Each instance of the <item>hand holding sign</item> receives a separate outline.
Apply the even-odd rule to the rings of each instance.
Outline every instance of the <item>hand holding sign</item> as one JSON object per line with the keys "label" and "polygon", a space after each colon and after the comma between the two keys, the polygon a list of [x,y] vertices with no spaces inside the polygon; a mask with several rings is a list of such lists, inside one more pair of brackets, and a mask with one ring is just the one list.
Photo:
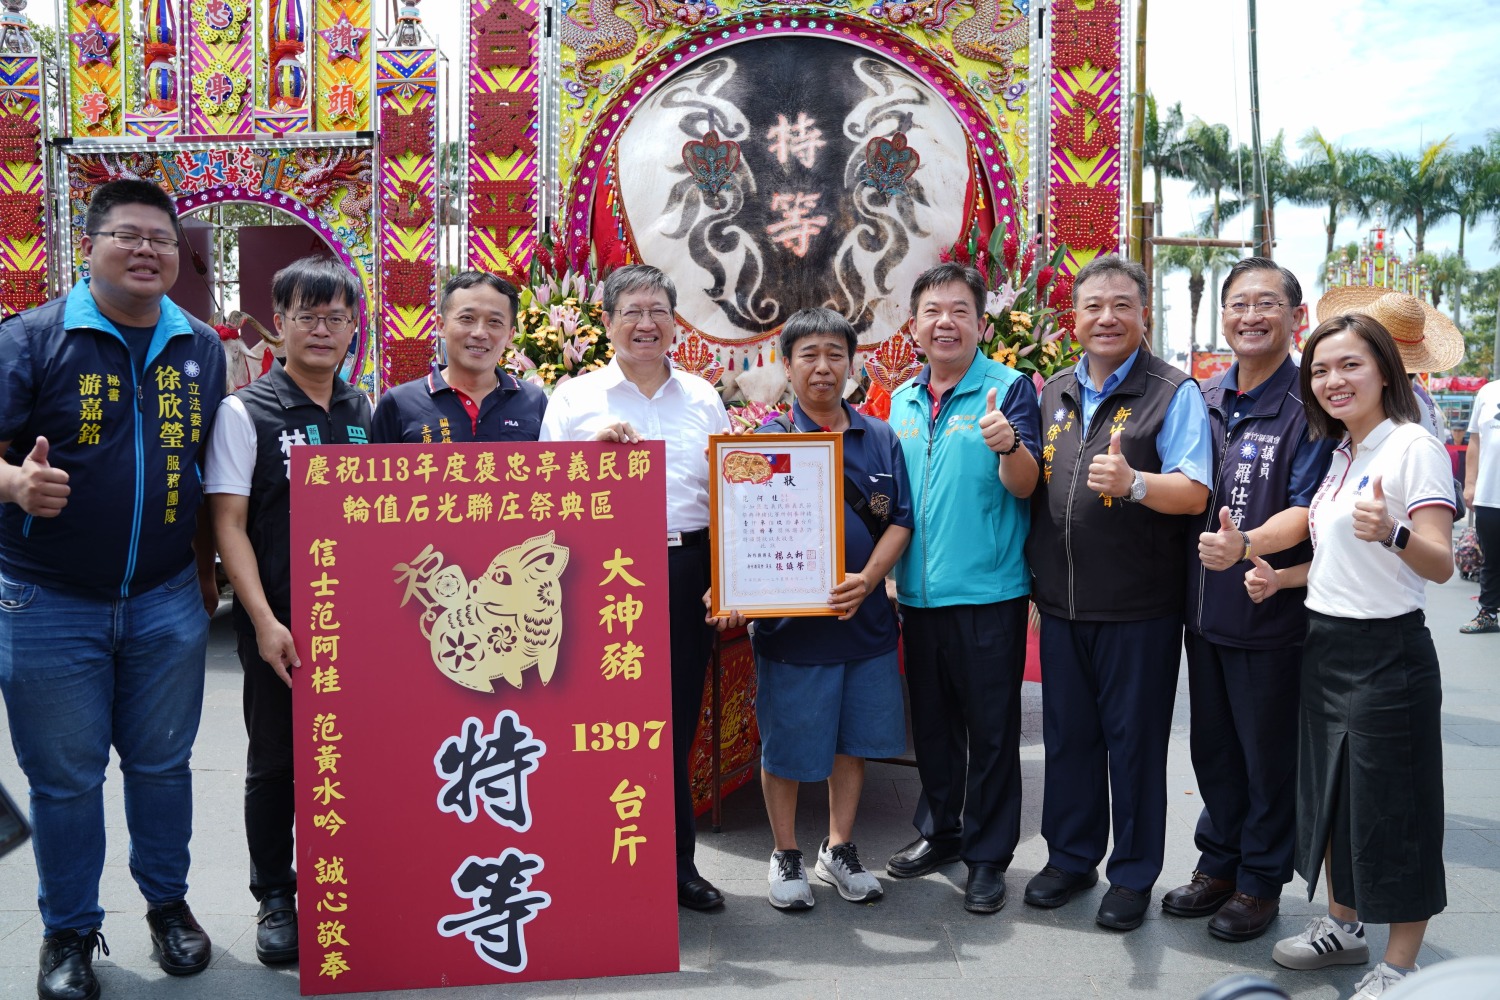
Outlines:
{"label": "hand holding sign", "polygon": [[66,505],[71,489],[68,485],[69,474],[48,464],[49,443],[45,437],[38,437],[32,450],[23,461],[19,469],[19,479],[14,490],[14,501],[28,514],[40,517],[56,517]]}
{"label": "hand holding sign", "polygon": [[1108,496],[1123,497],[1128,495],[1134,480],[1134,472],[1122,454],[1121,445],[1121,432],[1117,430],[1111,433],[1109,448],[1106,453],[1095,456],[1089,466],[1087,485],[1090,490]]}
{"label": "hand holding sign", "polygon": [[1234,524],[1228,505],[1220,508],[1219,517],[1220,525],[1217,531],[1201,533],[1199,537],[1199,548],[1200,560],[1207,569],[1218,571],[1228,569],[1242,558],[1245,550],[1244,537]]}
{"label": "hand holding sign", "polygon": [[1367,542],[1383,543],[1390,537],[1394,526],[1394,520],[1387,511],[1382,484],[1382,477],[1376,476],[1372,481],[1370,494],[1367,498],[1356,501],[1353,514],[1353,526],[1356,537]]}
{"label": "hand holding sign", "polygon": [[986,446],[998,454],[1010,451],[1016,440],[1015,430],[1004,414],[997,407],[997,389],[991,388],[987,393],[986,410],[979,423],[979,427]]}

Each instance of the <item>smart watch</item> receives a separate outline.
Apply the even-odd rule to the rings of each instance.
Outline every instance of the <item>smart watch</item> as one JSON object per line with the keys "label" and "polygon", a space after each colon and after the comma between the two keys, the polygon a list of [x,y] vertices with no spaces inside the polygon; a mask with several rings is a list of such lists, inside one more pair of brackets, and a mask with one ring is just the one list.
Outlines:
{"label": "smart watch", "polygon": [[1390,536],[1381,543],[1387,548],[1396,551],[1400,551],[1406,548],[1411,536],[1409,528],[1395,521]]}

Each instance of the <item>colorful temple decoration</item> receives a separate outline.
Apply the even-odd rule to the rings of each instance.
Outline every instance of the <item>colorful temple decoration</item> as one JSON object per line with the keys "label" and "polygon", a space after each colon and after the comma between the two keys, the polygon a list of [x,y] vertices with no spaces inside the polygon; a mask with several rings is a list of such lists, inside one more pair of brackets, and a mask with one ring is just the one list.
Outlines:
{"label": "colorful temple decoration", "polygon": [[123,133],[125,107],[125,81],[127,72],[133,68],[128,45],[121,43],[126,36],[124,2],[114,3],[85,2],[67,4],[67,23],[68,101],[72,134],[79,136],[111,136]]}
{"label": "colorful temple decoration", "polygon": [[400,384],[425,373],[433,359],[436,318],[438,220],[437,161],[438,142],[437,53],[419,32],[395,37],[415,43],[412,47],[383,49],[376,53],[376,89],[381,136],[379,180],[381,285],[383,291],[378,328],[381,333],[382,385]]}
{"label": "colorful temple decoration", "polygon": [[186,35],[188,78],[191,82],[183,92],[187,107],[187,131],[194,135],[243,134],[251,131],[253,63],[255,49],[251,0],[189,0]]}
{"label": "colorful temple decoration", "polygon": [[41,136],[44,122],[41,89],[43,61],[24,19],[25,0],[5,0],[0,18],[0,318],[40,304],[49,298],[48,217],[46,210]]}
{"label": "colorful temple decoration", "polygon": [[1047,247],[1068,244],[1069,252],[1060,263],[1062,271],[1071,276],[1098,253],[1119,250],[1123,238],[1121,205],[1125,190],[1121,136],[1129,131],[1122,112],[1127,95],[1122,76],[1122,14],[1119,0],[1095,0],[1087,7],[1082,0],[1056,0],[1052,7],[1049,83],[1050,148],[1045,209]]}
{"label": "colorful temple decoration", "polygon": [[177,22],[177,4],[172,0],[144,0],[143,34],[144,38],[142,102],[140,109],[127,111],[125,117],[126,134],[152,137],[178,134],[182,123],[179,77],[179,44]]}
{"label": "colorful temple decoration", "polygon": [[468,213],[466,241],[470,266],[503,275],[518,283],[525,277],[535,247],[538,206],[537,120],[540,82],[535,41],[539,0],[469,0],[469,52],[467,90]]}
{"label": "colorful temple decoration", "polygon": [[371,128],[370,80],[374,47],[371,28],[371,3],[366,0],[344,0],[344,2],[322,3],[317,6],[317,28],[313,48],[313,63],[316,67],[315,80],[316,104],[314,110],[314,131],[365,130]]}

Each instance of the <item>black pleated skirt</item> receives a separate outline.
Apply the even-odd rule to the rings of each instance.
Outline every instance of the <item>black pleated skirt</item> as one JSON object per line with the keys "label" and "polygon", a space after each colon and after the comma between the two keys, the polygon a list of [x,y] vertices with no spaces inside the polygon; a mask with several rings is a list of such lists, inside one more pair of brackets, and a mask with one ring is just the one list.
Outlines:
{"label": "black pleated skirt", "polygon": [[1423,612],[1417,611],[1396,618],[1373,620],[1345,619],[1309,612],[1309,629],[1304,651],[1299,732],[1297,798],[1297,872],[1306,879],[1311,900],[1327,850],[1336,902],[1356,909],[1361,920],[1374,923],[1422,921],[1441,911],[1447,903],[1442,848],[1444,825],[1440,668]]}

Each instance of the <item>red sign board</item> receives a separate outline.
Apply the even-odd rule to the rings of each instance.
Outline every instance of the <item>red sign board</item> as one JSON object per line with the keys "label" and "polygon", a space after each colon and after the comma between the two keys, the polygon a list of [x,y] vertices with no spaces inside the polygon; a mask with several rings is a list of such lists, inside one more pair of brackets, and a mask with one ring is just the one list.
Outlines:
{"label": "red sign board", "polygon": [[1192,353],[1192,366],[1191,375],[1200,382],[1209,379],[1230,368],[1234,361],[1234,355],[1230,352],[1207,352],[1197,351]]}
{"label": "red sign board", "polygon": [[301,977],[303,994],[470,985],[669,971],[678,969],[663,446],[649,442],[634,446],[581,443],[293,448],[292,453],[292,611],[299,658],[293,693]]}

